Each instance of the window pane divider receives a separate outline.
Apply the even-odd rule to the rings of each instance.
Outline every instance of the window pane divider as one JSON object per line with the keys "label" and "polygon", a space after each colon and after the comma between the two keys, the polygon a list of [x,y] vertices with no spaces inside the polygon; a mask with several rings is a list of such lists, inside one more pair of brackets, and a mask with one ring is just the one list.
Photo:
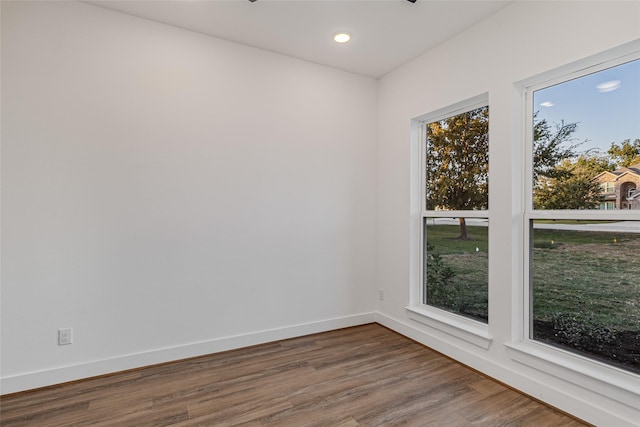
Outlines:
{"label": "window pane divider", "polygon": [[424,217],[451,218],[489,218],[489,210],[451,210],[447,211],[443,210],[429,210],[427,211],[423,211],[422,216]]}
{"label": "window pane divider", "polygon": [[594,209],[592,210],[531,210],[527,212],[527,216],[531,219],[553,219],[560,220],[564,219],[579,220],[602,220],[631,221],[639,221],[638,225],[640,229],[640,212],[637,210],[604,210]]}

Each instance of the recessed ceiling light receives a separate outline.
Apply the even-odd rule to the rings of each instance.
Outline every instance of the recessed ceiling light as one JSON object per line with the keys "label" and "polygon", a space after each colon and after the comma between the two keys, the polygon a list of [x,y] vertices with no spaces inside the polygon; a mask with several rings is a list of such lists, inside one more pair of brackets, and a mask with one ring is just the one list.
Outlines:
{"label": "recessed ceiling light", "polygon": [[333,38],[335,42],[343,44],[349,42],[351,38],[351,36],[350,34],[345,32],[343,32],[335,34]]}
{"label": "recessed ceiling light", "polygon": [[540,103],[540,106],[545,107],[550,107],[554,106],[554,103],[550,101],[547,101]]}

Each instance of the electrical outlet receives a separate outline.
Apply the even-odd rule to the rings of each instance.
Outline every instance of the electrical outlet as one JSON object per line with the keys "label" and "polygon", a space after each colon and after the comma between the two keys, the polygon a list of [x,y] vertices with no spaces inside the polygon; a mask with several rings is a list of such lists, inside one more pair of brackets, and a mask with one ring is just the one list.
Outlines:
{"label": "electrical outlet", "polygon": [[73,332],[72,328],[65,328],[63,329],[59,329],[58,332],[58,344],[59,346],[72,344],[73,342]]}
{"label": "electrical outlet", "polygon": [[384,291],[383,289],[379,289],[378,292],[378,297],[379,301],[384,301]]}

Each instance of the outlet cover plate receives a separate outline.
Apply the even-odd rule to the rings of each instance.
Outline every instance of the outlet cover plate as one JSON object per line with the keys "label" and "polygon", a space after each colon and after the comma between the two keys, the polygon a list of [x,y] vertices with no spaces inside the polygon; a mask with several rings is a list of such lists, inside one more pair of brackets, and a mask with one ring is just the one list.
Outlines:
{"label": "outlet cover plate", "polygon": [[72,328],[64,328],[58,330],[58,344],[59,346],[72,344],[73,342],[73,332]]}

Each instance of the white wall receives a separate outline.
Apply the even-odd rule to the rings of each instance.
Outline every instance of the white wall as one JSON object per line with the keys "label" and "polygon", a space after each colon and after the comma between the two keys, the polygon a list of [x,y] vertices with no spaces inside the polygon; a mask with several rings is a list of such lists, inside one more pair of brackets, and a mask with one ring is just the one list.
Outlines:
{"label": "white wall", "polygon": [[[601,425],[633,425],[640,419],[638,404],[621,403],[612,397],[608,398],[606,389],[588,390],[549,374],[545,374],[512,361],[504,344],[511,341],[520,325],[512,307],[518,300],[517,289],[523,282],[517,270],[522,258],[521,241],[522,218],[520,209],[522,145],[520,98],[513,84],[521,80],[640,38],[640,2],[562,2],[518,2],[384,77],[379,81],[378,204],[378,287],[385,290],[385,301],[378,304],[380,322],[521,390],[586,420]],[[494,339],[488,351],[410,320],[406,308],[410,301],[410,262],[418,255],[419,209],[412,208],[410,196],[413,190],[419,198],[419,180],[417,148],[410,146],[411,119],[487,92],[489,93],[490,115],[490,250],[489,333]],[[626,394],[631,400],[636,395]]]}
{"label": "white wall", "polygon": [[[2,2],[2,343],[1,356],[2,394],[102,373],[373,320],[375,289],[385,289],[385,301],[377,304],[378,321],[528,393],[594,423],[623,426],[639,414],[633,407],[513,362],[502,343],[511,341],[517,323],[511,308],[518,284],[519,242],[518,173],[521,151],[514,82],[640,38],[640,4],[636,2],[519,2],[381,79],[380,82],[81,4],[64,2]],[[488,91],[491,108],[491,178],[490,331],[494,341],[488,352],[411,321],[407,315],[412,234],[417,231],[410,204],[411,178],[415,173],[410,144],[410,119]],[[75,344],[58,348],[55,333],[61,327],[74,327]]]}
{"label": "white wall", "polygon": [[[6,393],[107,372],[374,320],[375,242],[376,120],[376,80],[370,79],[83,4],[67,2],[2,2],[2,393]],[[74,327],[74,345],[57,347],[57,328]]]}

